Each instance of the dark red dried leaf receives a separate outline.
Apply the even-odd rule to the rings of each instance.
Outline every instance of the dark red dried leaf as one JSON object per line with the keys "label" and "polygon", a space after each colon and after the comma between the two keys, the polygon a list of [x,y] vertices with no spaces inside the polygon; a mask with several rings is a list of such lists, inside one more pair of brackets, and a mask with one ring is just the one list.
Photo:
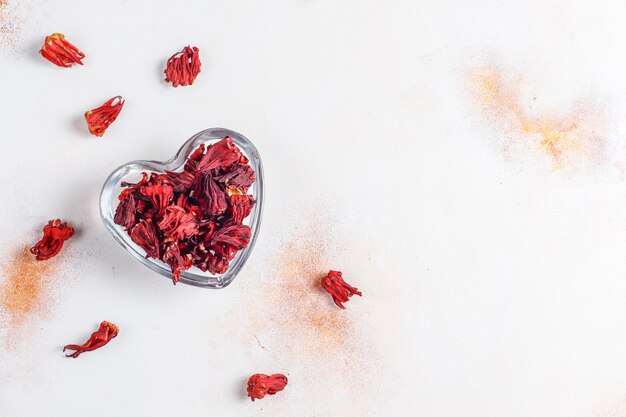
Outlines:
{"label": "dark red dried leaf", "polygon": [[193,263],[190,257],[183,255],[181,255],[178,244],[172,243],[166,246],[163,257],[163,262],[167,263],[171,267],[172,273],[173,283],[175,284],[180,281],[180,275],[183,270],[187,270],[191,267]]}
{"label": "dark red dried leaf", "polygon": [[186,212],[184,208],[174,205],[166,208],[163,216],[158,225],[159,229],[168,237],[175,240],[184,239],[198,233],[198,227],[194,216]]}
{"label": "dark red dried leaf", "polygon": [[149,220],[145,219],[133,227],[133,228],[130,234],[131,239],[146,252],[146,256],[149,257],[159,259],[160,250],[159,252],[160,243],[154,224]]}
{"label": "dark red dried leaf", "polygon": [[55,33],[46,37],[44,44],[40,50],[40,54],[49,61],[58,66],[68,68],[75,64],[83,65],[82,60],[86,57],[81,51],[65,39],[64,35],[60,33]]}
{"label": "dark red dried leaf", "polygon": [[64,353],[67,350],[74,350],[73,354],[66,354],[67,357],[77,358],[82,353],[95,350],[105,345],[118,335],[119,331],[118,327],[114,324],[106,321],[102,321],[97,331],[93,332],[89,339],[83,345],[66,345],[63,350]]}
{"label": "dark red dried leaf", "polygon": [[228,213],[231,219],[231,222],[236,225],[240,225],[246,217],[248,217],[252,210],[254,206],[255,202],[254,198],[250,195],[239,195],[237,194],[229,196],[229,206]]}
{"label": "dark red dried leaf", "polygon": [[224,243],[229,245],[238,250],[240,250],[248,246],[251,236],[251,230],[249,226],[245,225],[231,225],[218,230],[214,233],[211,240],[212,244]]}
{"label": "dark red dried leaf", "polygon": [[256,399],[261,399],[265,397],[265,395],[273,395],[285,388],[288,383],[288,380],[286,376],[282,374],[274,374],[270,376],[263,374],[254,374],[249,378],[247,386],[247,392],[252,401]]}
{"label": "dark red dried leaf", "polygon": [[112,98],[99,107],[88,111],[85,114],[85,118],[87,122],[90,133],[99,137],[103,136],[107,128],[115,121],[122,109],[125,101],[120,95]]}
{"label": "dark red dried leaf", "polygon": [[343,309],[345,308],[342,303],[349,301],[349,298],[354,295],[362,296],[362,293],[356,288],[351,286],[344,281],[342,277],[342,272],[330,270],[328,274],[322,279],[321,284],[324,289],[332,296],[333,300],[337,306]]}
{"label": "dark red dried leaf", "polygon": [[192,85],[197,76],[201,70],[201,63],[199,57],[199,51],[197,47],[186,46],[182,51],[176,53],[169,58],[165,72],[166,77],[165,82],[171,82],[173,87]]}
{"label": "dark red dried leaf", "polygon": [[159,214],[163,212],[167,206],[169,206],[173,199],[174,193],[172,187],[167,185],[154,185],[152,186],[148,186],[141,189],[140,192],[144,195],[150,198],[153,207]]}
{"label": "dark red dried leaf", "polygon": [[207,214],[211,216],[218,216],[225,212],[228,207],[227,198],[228,197],[226,193],[218,184],[210,173],[205,173],[202,178],[201,191],[203,207]]}
{"label": "dark red dried leaf", "polygon": [[240,157],[242,155],[240,150],[235,145],[230,137],[226,137],[208,148],[202,159],[199,162],[195,168],[199,171],[209,171],[218,168],[222,169],[228,167],[237,161]]}
{"label": "dark red dried leaf", "polygon": [[59,219],[51,220],[47,224],[43,229],[43,238],[33,246],[30,250],[36,257],[37,261],[47,260],[57,255],[63,246],[64,241],[70,239],[74,234],[74,229]]}
{"label": "dark red dried leaf", "polygon": [[[120,202],[116,210],[114,218],[114,222],[119,225],[123,227],[127,230],[130,230],[136,223],[136,216],[137,206],[135,198],[132,193],[126,193],[124,198]],[[127,189],[123,191],[128,191],[131,189]]]}
{"label": "dark red dried leaf", "polygon": [[249,165],[235,164],[230,171],[222,175],[215,177],[215,180],[224,184],[227,189],[234,190],[238,190],[243,193],[246,193],[251,185],[253,184],[256,179],[256,175],[253,169]]}

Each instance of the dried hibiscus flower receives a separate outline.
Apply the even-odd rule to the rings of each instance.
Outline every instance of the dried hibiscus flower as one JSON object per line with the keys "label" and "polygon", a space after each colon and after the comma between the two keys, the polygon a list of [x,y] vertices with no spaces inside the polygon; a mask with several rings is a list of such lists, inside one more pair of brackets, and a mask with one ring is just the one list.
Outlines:
{"label": "dried hibiscus flower", "polygon": [[356,288],[351,286],[344,281],[342,277],[342,273],[339,271],[335,271],[331,270],[322,280],[321,283],[322,287],[331,295],[335,304],[342,309],[346,307],[341,303],[347,302],[352,295],[357,295],[362,296],[362,293]]}
{"label": "dried hibiscus flower", "polygon": [[76,358],[82,353],[95,350],[107,344],[112,339],[118,335],[119,331],[118,327],[114,324],[106,321],[103,321],[100,325],[97,331],[93,332],[89,339],[83,345],[66,345],[63,349],[63,353],[67,350],[74,350],[75,352],[65,355],[68,357]]}
{"label": "dried hibiscus flower", "polygon": [[103,136],[107,128],[115,121],[122,109],[125,101],[120,95],[112,98],[99,107],[88,111],[85,114],[85,118],[87,122],[90,133],[99,137]]}
{"label": "dried hibiscus flower", "polygon": [[74,234],[74,229],[59,219],[51,220],[47,224],[43,229],[43,238],[30,249],[31,253],[35,254],[38,261],[47,260],[57,255],[63,246],[64,241],[70,239]]}
{"label": "dried hibiscus flower", "polygon": [[55,33],[46,37],[44,44],[39,53],[45,58],[56,65],[62,67],[69,68],[75,63],[83,66],[82,60],[85,56],[81,51],[65,39],[64,35],[59,33]]}
{"label": "dried hibiscus flower", "polygon": [[201,70],[201,63],[199,57],[199,51],[197,47],[186,46],[182,51],[178,52],[171,56],[167,62],[165,73],[166,77],[165,82],[171,82],[173,87],[192,85],[197,76]]}
{"label": "dried hibiscus flower", "polygon": [[273,395],[280,391],[282,391],[288,383],[288,380],[286,376],[282,374],[274,374],[270,376],[263,374],[254,374],[249,378],[247,386],[247,392],[252,401],[256,399],[261,399],[266,395]]}
{"label": "dried hibiscus flower", "polygon": [[251,228],[242,223],[251,213],[255,203],[253,196],[246,194],[257,177],[248,160],[229,136],[212,145],[201,145],[192,152],[180,172],[169,171],[162,174],[144,172],[137,183],[122,183],[123,190],[120,195],[114,218],[115,223],[124,228],[134,242],[145,251],[147,257],[158,259],[171,266],[173,283],[179,282],[181,273],[193,266],[213,274],[224,274],[237,253],[249,245],[251,238]]}

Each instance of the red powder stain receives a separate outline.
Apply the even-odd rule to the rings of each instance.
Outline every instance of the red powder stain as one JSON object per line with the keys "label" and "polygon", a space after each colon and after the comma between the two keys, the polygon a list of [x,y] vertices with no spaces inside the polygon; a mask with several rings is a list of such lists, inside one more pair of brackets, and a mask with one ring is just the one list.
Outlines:
{"label": "red powder stain", "polygon": [[[470,79],[484,114],[489,121],[506,130],[512,140],[529,144],[539,150],[551,160],[554,169],[585,164],[597,164],[602,161],[605,142],[604,134],[605,124],[601,112],[588,106],[579,105],[566,114],[536,114],[528,109],[526,103],[520,98],[520,79],[507,78],[501,68],[494,66],[489,66],[470,72]],[[504,145],[505,153],[509,153],[514,143]]]}
{"label": "red powder stain", "polygon": [[56,271],[58,261],[54,260],[46,261],[37,261],[26,247],[14,254],[2,272],[2,281],[0,281],[0,308],[2,312],[4,329],[6,333],[5,340],[10,348],[19,338],[24,326],[33,318],[43,316],[50,306],[52,294],[50,292],[51,276]]}

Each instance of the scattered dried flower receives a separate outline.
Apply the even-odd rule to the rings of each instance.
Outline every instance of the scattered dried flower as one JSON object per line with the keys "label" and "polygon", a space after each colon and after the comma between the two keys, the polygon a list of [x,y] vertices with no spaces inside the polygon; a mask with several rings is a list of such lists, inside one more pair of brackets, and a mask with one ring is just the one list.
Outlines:
{"label": "scattered dried flower", "polygon": [[62,33],[55,33],[46,37],[44,44],[39,53],[45,58],[56,65],[62,67],[69,68],[75,63],[83,66],[82,59],[86,57],[81,51],[68,41],[67,41]]}
{"label": "scattered dried flower", "polygon": [[174,54],[167,62],[167,66],[165,72],[166,77],[165,82],[171,82],[173,87],[192,85],[197,76],[201,70],[201,63],[199,57],[199,51],[197,47],[193,47],[187,46],[181,51]]}
{"label": "scattered dried flower", "polygon": [[103,320],[98,328],[83,345],[66,345],[63,350],[64,353],[67,350],[74,350],[75,352],[71,354],[66,354],[67,357],[77,358],[82,353],[95,350],[107,344],[112,339],[118,335],[119,331],[118,327],[114,324]]}
{"label": "scattered dried flower", "polygon": [[273,395],[284,389],[288,382],[288,380],[286,376],[282,374],[274,374],[270,376],[263,374],[254,374],[249,378],[247,386],[247,392],[252,401],[256,399],[261,399],[265,397],[265,395]]}
{"label": "scattered dried flower", "polygon": [[90,133],[99,137],[103,136],[107,128],[115,121],[122,109],[125,101],[120,95],[112,98],[99,107],[88,111],[85,114],[85,118],[87,122]]}
{"label": "scattered dried flower", "polygon": [[342,272],[330,270],[328,274],[322,279],[321,284],[324,289],[332,296],[333,300],[337,306],[343,309],[344,307],[343,303],[347,302],[352,295],[357,295],[362,296],[362,293],[356,288],[351,286],[344,281],[342,277]]}
{"label": "scattered dried flower", "polygon": [[64,241],[70,239],[74,234],[74,229],[59,219],[51,220],[47,224],[43,229],[43,236],[41,240],[33,246],[30,250],[36,256],[36,260],[40,261],[47,260],[57,255],[63,246]]}

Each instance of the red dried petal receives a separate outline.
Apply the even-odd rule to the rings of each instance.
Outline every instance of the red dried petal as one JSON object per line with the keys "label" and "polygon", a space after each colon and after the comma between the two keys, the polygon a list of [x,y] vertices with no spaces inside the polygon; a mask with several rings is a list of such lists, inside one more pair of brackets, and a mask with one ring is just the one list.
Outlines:
{"label": "red dried petal", "polygon": [[[116,209],[114,220],[115,223],[123,227],[127,230],[130,230],[137,222],[136,218],[136,214],[137,206],[135,198],[131,193],[126,193]],[[127,189],[123,191],[128,191],[131,189]]]}
{"label": "red dried petal", "polygon": [[227,189],[236,189],[244,193],[248,191],[249,187],[253,184],[256,179],[256,172],[248,165],[237,164],[232,167],[230,171],[222,175],[215,177],[216,181],[223,183]]}
{"label": "red dried petal", "polygon": [[189,157],[185,165],[184,169],[187,171],[195,171],[197,163],[201,160],[204,154],[205,150],[205,146],[206,145],[202,144],[197,148],[196,148],[192,154]]}
{"label": "red dried petal", "polygon": [[83,66],[82,60],[86,57],[81,51],[65,39],[64,35],[60,33],[55,33],[46,37],[44,44],[39,52],[45,58],[54,64],[61,67],[69,68],[75,63]]}
{"label": "red dried petal", "polygon": [[85,118],[87,122],[90,133],[99,137],[103,136],[107,128],[115,121],[122,109],[125,101],[120,95],[112,98],[99,107],[88,111],[85,114]]}
{"label": "red dried petal", "polygon": [[159,239],[154,224],[148,220],[144,220],[132,228],[130,235],[131,239],[146,252],[146,257],[149,257],[159,259],[159,246],[160,248]]}
{"label": "red dried petal", "polygon": [[201,63],[199,57],[199,48],[187,46],[181,51],[176,53],[169,58],[165,72],[166,77],[165,82],[171,82],[173,87],[192,85],[197,76],[201,70]]}
{"label": "red dried petal", "polygon": [[177,243],[170,243],[165,249],[162,261],[166,263],[171,267],[172,273],[173,283],[175,284],[180,281],[180,275],[182,271],[190,268],[193,264],[191,259],[187,256],[181,255],[179,247]]}
{"label": "red dried petal", "polygon": [[198,227],[194,216],[186,212],[184,208],[177,206],[170,206],[165,209],[165,212],[161,220],[158,224],[159,229],[167,236],[177,240],[189,237],[197,233]]}
{"label": "red dried petal", "polygon": [[216,231],[213,235],[211,240],[212,244],[224,243],[229,245],[238,250],[240,250],[248,246],[251,236],[251,230],[249,226],[245,225],[232,225]]}
{"label": "red dried petal", "polygon": [[71,354],[66,354],[67,357],[77,358],[82,353],[95,350],[105,345],[119,334],[119,328],[114,324],[106,321],[102,321],[97,331],[93,332],[89,339],[82,345],[66,345],[63,350],[64,353],[67,350],[74,350],[75,352]]}
{"label": "red dried petal", "polygon": [[247,386],[247,392],[252,401],[256,399],[261,399],[265,397],[265,395],[273,395],[285,388],[288,383],[288,380],[286,376],[282,374],[274,374],[270,376],[263,374],[254,374],[249,378]]}
{"label": "red dried petal", "polygon": [[346,307],[341,303],[347,302],[352,295],[362,296],[362,293],[356,288],[351,286],[344,281],[342,277],[342,272],[330,270],[328,274],[322,279],[321,284],[324,289],[332,296],[333,300],[337,306],[343,309]]}
{"label": "red dried petal", "polygon": [[218,216],[225,212],[228,207],[227,198],[228,197],[225,191],[219,186],[210,173],[204,174],[199,188],[196,194],[196,198],[202,202],[202,206],[208,215],[213,216]]}
{"label": "red dried petal", "polygon": [[210,146],[196,167],[197,171],[206,171],[218,168],[224,168],[229,166],[236,162],[242,154],[240,150],[235,145],[230,137],[227,137]]}
{"label": "red dried petal", "polygon": [[229,208],[228,213],[231,219],[232,223],[237,225],[242,223],[245,218],[249,216],[254,206],[255,202],[254,198],[250,195],[230,195],[229,198]]}
{"label": "red dried petal", "polygon": [[74,229],[59,219],[51,220],[47,224],[43,229],[43,238],[30,249],[31,253],[36,254],[36,260],[40,261],[49,259],[57,255],[63,246],[64,241],[70,239],[74,234]]}
{"label": "red dried petal", "polygon": [[160,176],[160,183],[166,185],[170,185],[175,193],[188,193],[192,189],[196,183],[196,177],[195,173],[188,171],[183,171],[179,173],[169,171],[164,174]]}
{"label": "red dried petal", "polygon": [[165,209],[171,202],[173,198],[174,192],[172,187],[167,185],[154,185],[145,187],[140,190],[141,194],[142,194],[150,198],[153,206],[158,213],[162,213]]}
{"label": "red dried petal", "polygon": [[229,261],[227,258],[209,253],[207,257],[207,261],[206,266],[207,270],[212,274],[217,275],[225,273],[228,269],[229,265]]}

